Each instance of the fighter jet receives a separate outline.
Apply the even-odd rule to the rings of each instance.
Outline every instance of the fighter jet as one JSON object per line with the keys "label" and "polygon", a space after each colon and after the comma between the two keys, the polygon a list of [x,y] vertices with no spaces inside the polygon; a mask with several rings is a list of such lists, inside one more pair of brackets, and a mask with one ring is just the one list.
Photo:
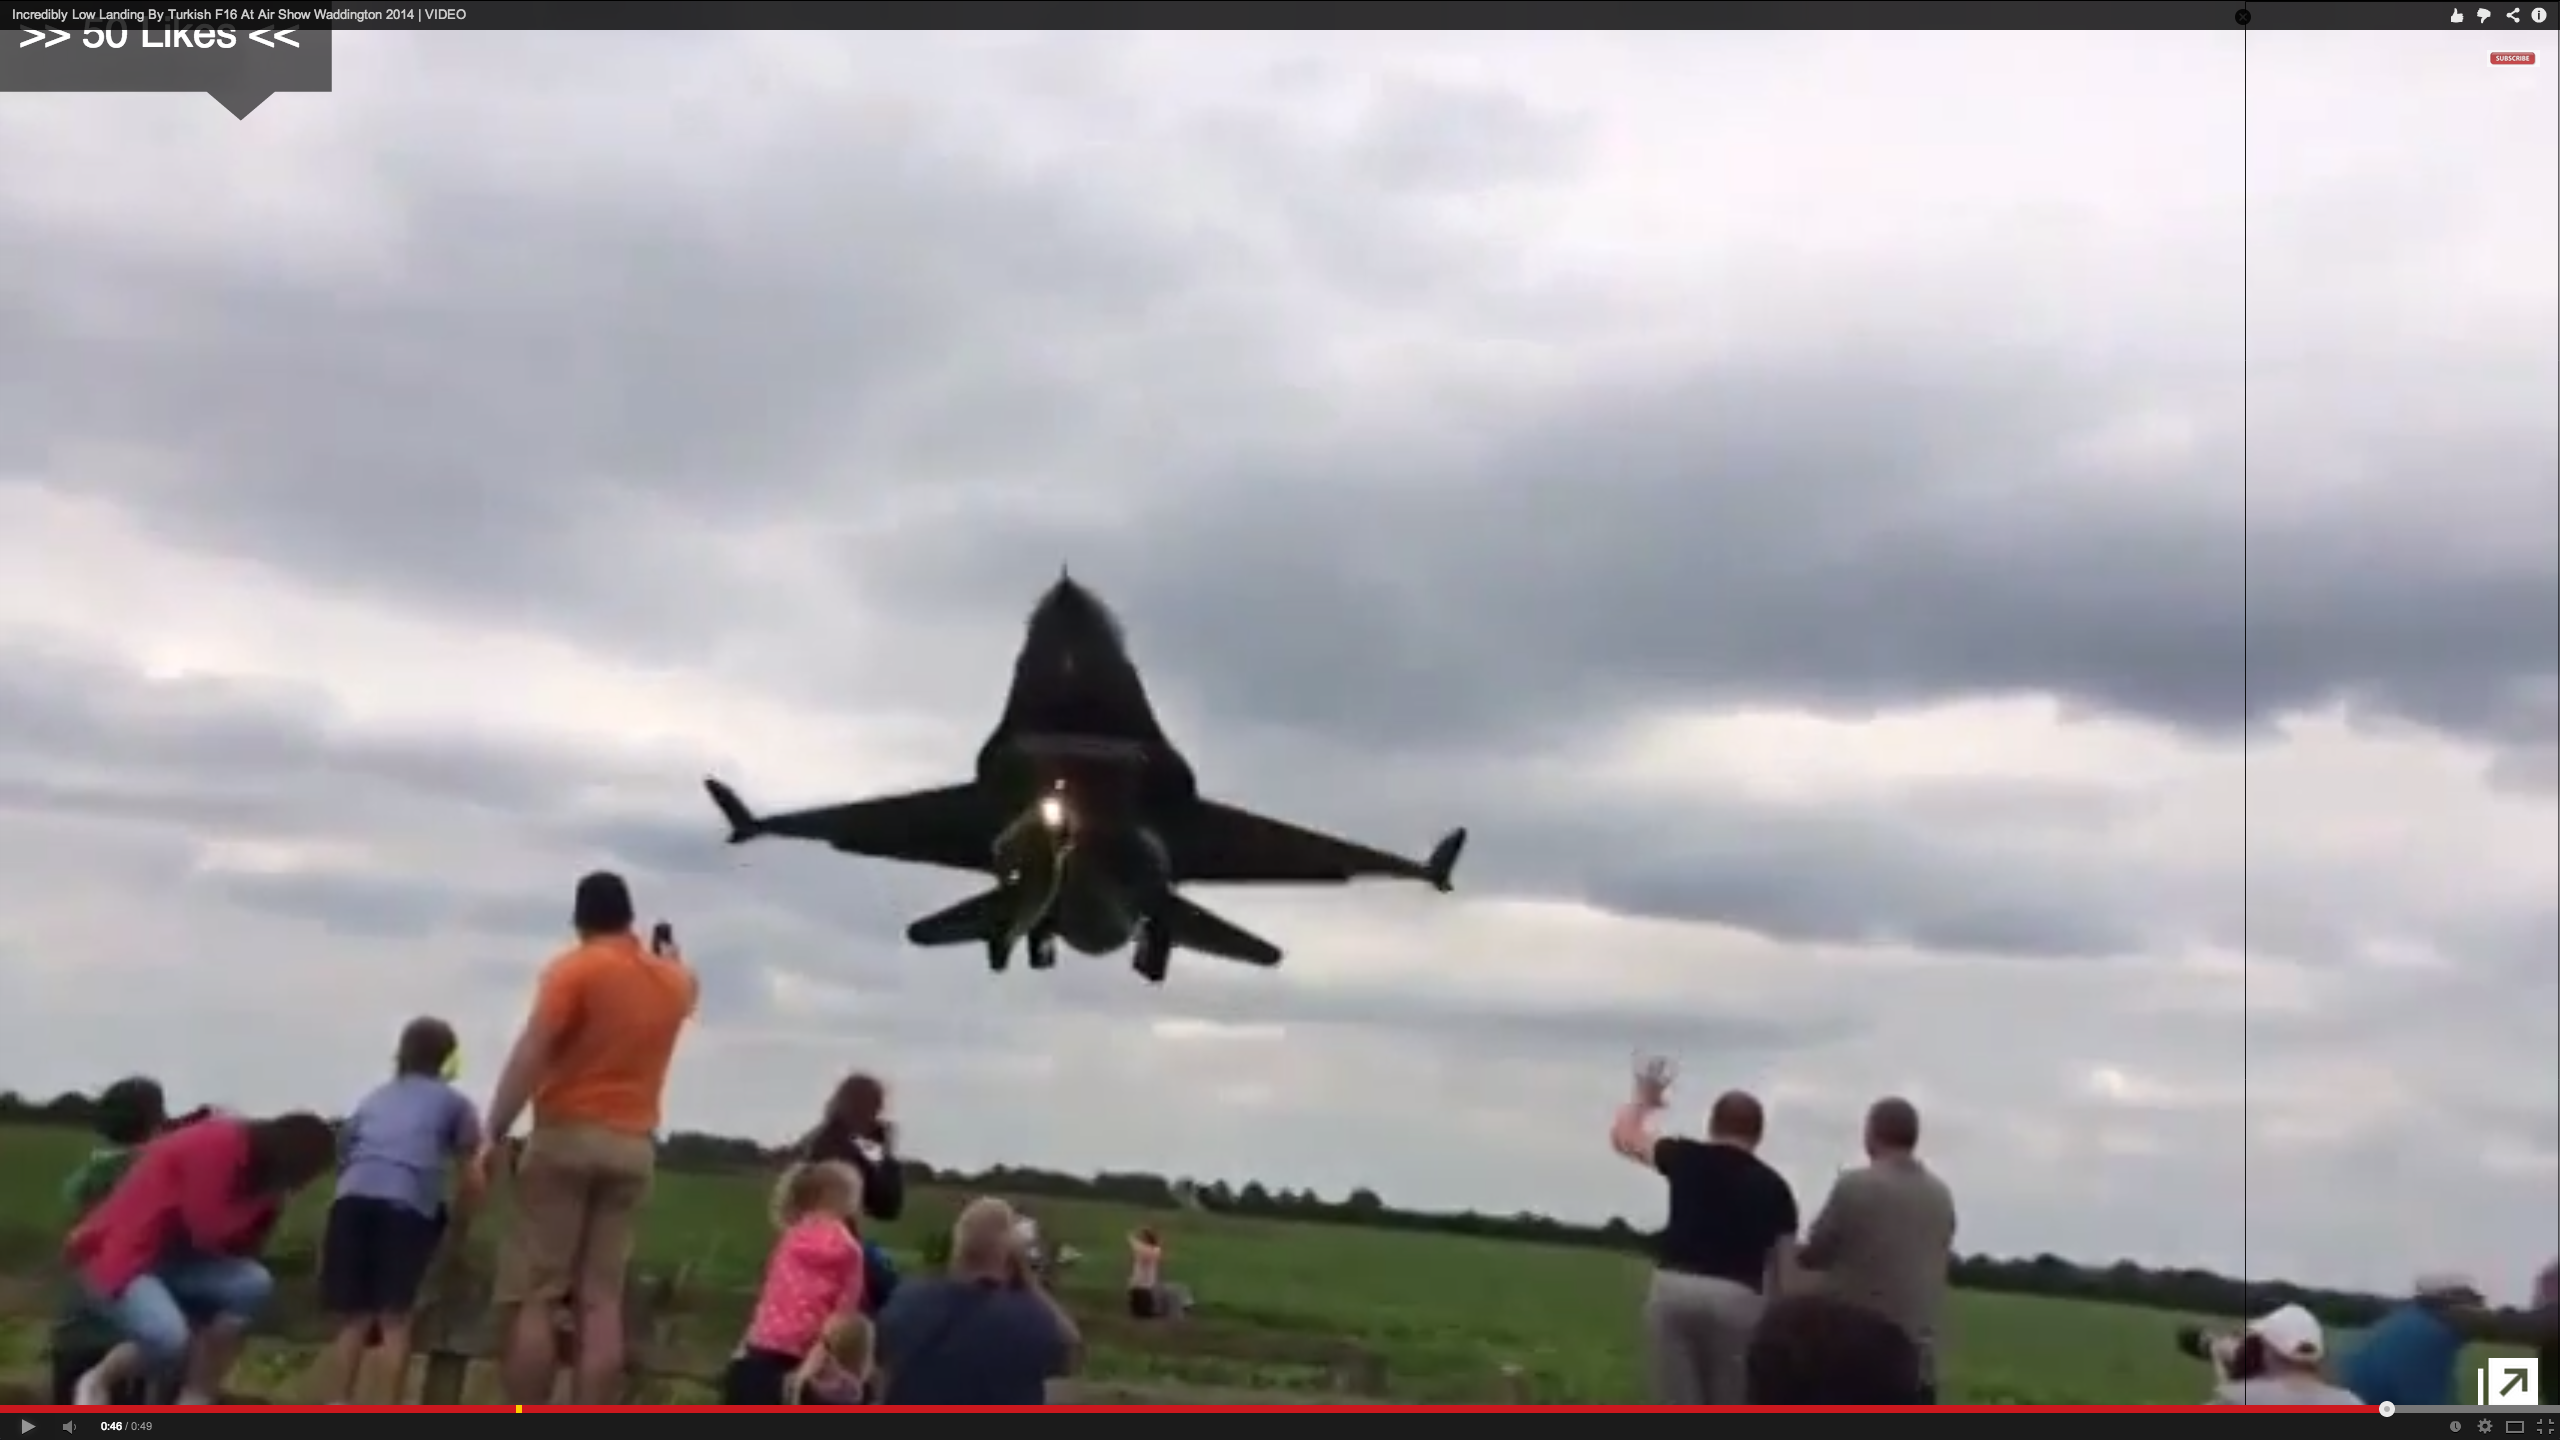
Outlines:
{"label": "fighter jet", "polygon": [[1265,968],[1280,965],[1284,952],[1178,893],[1191,884],[1338,884],[1372,876],[1421,881],[1447,893],[1467,832],[1452,830],[1420,861],[1334,837],[1204,797],[1192,767],[1159,724],[1117,618],[1097,596],[1063,572],[1033,608],[1000,720],[978,751],[973,779],[956,785],[763,816],[715,777],[704,782],[737,844],[769,835],[817,841],[849,854],[986,874],[992,887],[912,923],[906,937],[916,946],[981,945],[991,970],[1002,974],[1019,945],[1036,971],[1054,967],[1061,944],[1093,957],[1131,949],[1136,973],[1161,985],[1177,947]]}

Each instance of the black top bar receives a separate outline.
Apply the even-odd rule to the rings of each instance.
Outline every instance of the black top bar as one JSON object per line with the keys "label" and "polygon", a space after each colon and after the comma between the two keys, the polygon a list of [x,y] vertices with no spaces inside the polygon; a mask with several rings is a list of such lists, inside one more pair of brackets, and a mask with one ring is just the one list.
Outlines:
{"label": "black top bar", "polygon": [[[1397,11],[1366,0],[1307,0],[1268,6],[1149,3],[1022,3],[1018,0],[939,0],[903,4],[892,0],[473,0],[450,6],[386,3],[222,6],[207,0],[159,0],[162,11],[189,10],[186,24],[291,23],[343,31],[473,29],[729,30],[742,29],[1125,29],[1201,25],[1314,29],[1439,24],[1458,29],[1933,30],[2455,31],[2486,36],[2549,34],[2553,21],[2534,22],[2532,2],[2453,5],[2450,0],[2274,0],[2261,4],[2206,3],[2202,0],[1775,0],[1535,0]],[[10,19],[28,24],[71,25],[72,0],[8,0]]]}

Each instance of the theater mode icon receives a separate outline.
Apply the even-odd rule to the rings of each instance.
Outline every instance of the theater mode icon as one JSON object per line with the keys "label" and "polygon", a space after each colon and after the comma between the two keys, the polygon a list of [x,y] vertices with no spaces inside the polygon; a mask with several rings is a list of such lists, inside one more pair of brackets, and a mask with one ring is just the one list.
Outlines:
{"label": "theater mode icon", "polygon": [[2533,1358],[2495,1358],[2487,1361],[2476,1376],[2475,1403],[2486,1406],[2534,1406],[2539,1403],[2538,1362]]}

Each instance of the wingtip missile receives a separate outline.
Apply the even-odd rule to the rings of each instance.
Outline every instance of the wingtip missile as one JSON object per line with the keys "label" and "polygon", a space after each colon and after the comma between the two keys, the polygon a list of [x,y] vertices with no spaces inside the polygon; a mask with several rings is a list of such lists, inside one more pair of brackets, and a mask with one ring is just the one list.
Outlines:
{"label": "wingtip missile", "polygon": [[1464,850],[1468,837],[1468,829],[1461,827],[1450,831],[1432,850],[1425,864],[1426,876],[1436,890],[1448,894],[1453,888],[1453,871]]}
{"label": "wingtip missile", "polygon": [[762,824],[734,790],[716,778],[705,777],[705,790],[730,827],[727,843],[740,844],[762,834]]}

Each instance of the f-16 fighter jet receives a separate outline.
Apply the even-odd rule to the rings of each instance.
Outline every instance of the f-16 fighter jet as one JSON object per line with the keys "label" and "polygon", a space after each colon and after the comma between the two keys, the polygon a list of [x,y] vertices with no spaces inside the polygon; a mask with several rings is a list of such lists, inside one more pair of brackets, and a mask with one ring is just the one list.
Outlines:
{"label": "f-16 fighter jet", "polygon": [[1117,619],[1099,598],[1063,573],[1032,611],[1002,716],[977,754],[974,778],[958,785],[761,816],[719,779],[705,781],[737,844],[768,835],[814,840],[851,854],[991,875],[992,887],[911,924],[907,938],[917,946],[980,945],[991,970],[1002,973],[1019,945],[1036,971],[1054,967],[1060,944],[1095,957],[1130,949],[1137,974],[1161,985],[1175,949],[1191,950],[1265,968],[1281,963],[1280,948],[1199,906],[1180,892],[1192,884],[1339,884],[1370,877],[1417,880],[1447,892],[1467,831],[1450,831],[1421,861],[1362,845],[1206,798],[1190,765],[1159,725]]}

